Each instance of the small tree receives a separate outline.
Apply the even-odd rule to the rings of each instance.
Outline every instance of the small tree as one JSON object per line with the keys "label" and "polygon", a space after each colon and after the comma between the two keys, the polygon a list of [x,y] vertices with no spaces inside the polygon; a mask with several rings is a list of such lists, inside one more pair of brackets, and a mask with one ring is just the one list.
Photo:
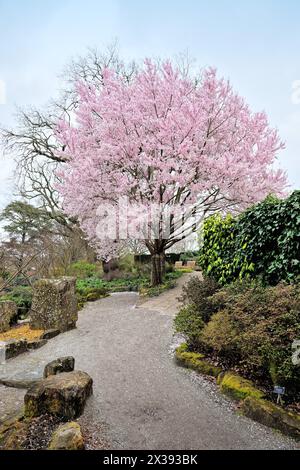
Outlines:
{"label": "small tree", "polygon": [[42,211],[26,202],[20,201],[14,201],[7,205],[0,215],[0,221],[4,223],[4,230],[12,237],[17,239],[20,243],[25,244],[29,239],[36,238],[44,228],[46,223],[45,216]]}
{"label": "small tree", "polygon": [[[161,209],[151,236],[145,227],[143,241],[152,256],[152,285],[162,283],[164,267],[165,251],[196,229],[202,215],[216,211],[239,211],[270,194],[281,194],[286,184],[285,175],[279,170],[275,171],[272,167],[278,151],[283,147],[276,130],[270,129],[265,113],[252,113],[242,98],[235,94],[227,81],[217,78],[215,69],[207,69],[200,78],[193,79],[167,62],[159,65],[147,60],[144,67],[129,79],[109,69],[103,70],[103,83],[101,88],[82,82],[77,83],[78,106],[70,123],[69,116],[58,124],[57,137],[65,152],[60,154],[67,162],[59,176],[63,179],[59,189],[64,198],[64,208],[72,216],[76,216],[90,239],[96,243],[101,257],[110,258],[114,243],[97,241],[99,224],[98,207],[109,202],[116,208],[120,197],[126,197],[130,205],[142,204],[146,212],[152,204],[159,205]],[[184,223],[174,217],[173,209],[178,207],[183,209]],[[167,217],[168,232],[161,228],[162,214]]]}

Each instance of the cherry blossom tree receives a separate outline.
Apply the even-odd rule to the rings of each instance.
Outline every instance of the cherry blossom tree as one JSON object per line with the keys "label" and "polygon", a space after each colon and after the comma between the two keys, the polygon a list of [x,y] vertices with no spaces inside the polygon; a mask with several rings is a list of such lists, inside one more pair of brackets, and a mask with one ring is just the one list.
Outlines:
{"label": "cherry blossom tree", "polygon": [[[63,157],[67,162],[59,175],[63,182],[58,188],[64,199],[64,209],[72,216],[77,216],[83,229],[103,257],[111,258],[122,243],[117,234],[113,239],[99,240],[98,229],[105,217],[103,213],[99,217],[99,208],[109,205],[116,209],[119,199],[126,197],[130,205],[138,204],[143,206],[146,212],[151,205],[157,204],[167,216],[168,233],[161,228],[161,211],[157,223],[158,229],[149,234],[149,230],[144,230],[143,240],[152,257],[152,285],[162,283],[165,251],[196,229],[201,217],[216,211],[240,211],[270,194],[282,195],[286,185],[286,176],[282,171],[273,169],[278,151],[284,147],[276,130],[270,128],[265,113],[253,113],[243,99],[234,92],[229,82],[217,77],[216,70],[211,68],[204,71],[200,77],[192,78],[168,62],[159,64],[147,59],[143,67],[132,76],[130,80],[108,68],[103,71],[103,84],[101,88],[82,82],[77,82],[76,89],[79,104],[72,118],[60,121],[57,126],[56,136],[64,150]],[[175,217],[172,211],[174,207],[182,209],[183,217]]]}

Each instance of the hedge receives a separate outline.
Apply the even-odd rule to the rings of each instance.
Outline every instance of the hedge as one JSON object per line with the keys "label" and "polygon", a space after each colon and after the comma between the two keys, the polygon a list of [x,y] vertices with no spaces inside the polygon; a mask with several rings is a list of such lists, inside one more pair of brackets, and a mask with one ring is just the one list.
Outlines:
{"label": "hedge", "polygon": [[238,217],[215,215],[209,218],[204,222],[203,235],[203,242],[200,252],[199,263],[205,273],[213,277],[221,284],[227,284],[237,279],[261,277],[265,284],[275,285],[282,280],[290,283],[296,281],[300,274],[300,191],[294,191],[289,197],[283,200],[270,196],[260,203],[253,206]]}

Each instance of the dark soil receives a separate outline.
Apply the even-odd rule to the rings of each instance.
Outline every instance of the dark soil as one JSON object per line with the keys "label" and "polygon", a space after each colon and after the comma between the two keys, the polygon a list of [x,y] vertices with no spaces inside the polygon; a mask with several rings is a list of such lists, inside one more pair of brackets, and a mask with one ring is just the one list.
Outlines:
{"label": "dark soil", "polygon": [[38,417],[32,419],[27,430],[26,437],[22,445],[23,448],[29,450],[44,450],[48,448],[52,435],[55,430],[62,421],[60,418],[45,414]]}

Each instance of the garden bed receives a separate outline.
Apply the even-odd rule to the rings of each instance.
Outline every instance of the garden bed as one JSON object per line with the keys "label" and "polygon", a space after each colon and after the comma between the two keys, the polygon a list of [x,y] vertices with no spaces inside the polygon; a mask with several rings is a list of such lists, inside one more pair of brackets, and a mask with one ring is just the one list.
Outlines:
{"label": "garden bed", "polygon": [[201,354],[189,351],[187,344],[184,343],[176,349],[175,354],[176,362],[181,366],[186,367],[204,375],[215,377],[221,392],[231,399],[239,403],[242,414],[269,427],[280,430],[284,434],[300,440],[300,414],[289,411],[267,400],[264,391],[258,388],[250,381],[232,371],[225,371],[211,363]]}

